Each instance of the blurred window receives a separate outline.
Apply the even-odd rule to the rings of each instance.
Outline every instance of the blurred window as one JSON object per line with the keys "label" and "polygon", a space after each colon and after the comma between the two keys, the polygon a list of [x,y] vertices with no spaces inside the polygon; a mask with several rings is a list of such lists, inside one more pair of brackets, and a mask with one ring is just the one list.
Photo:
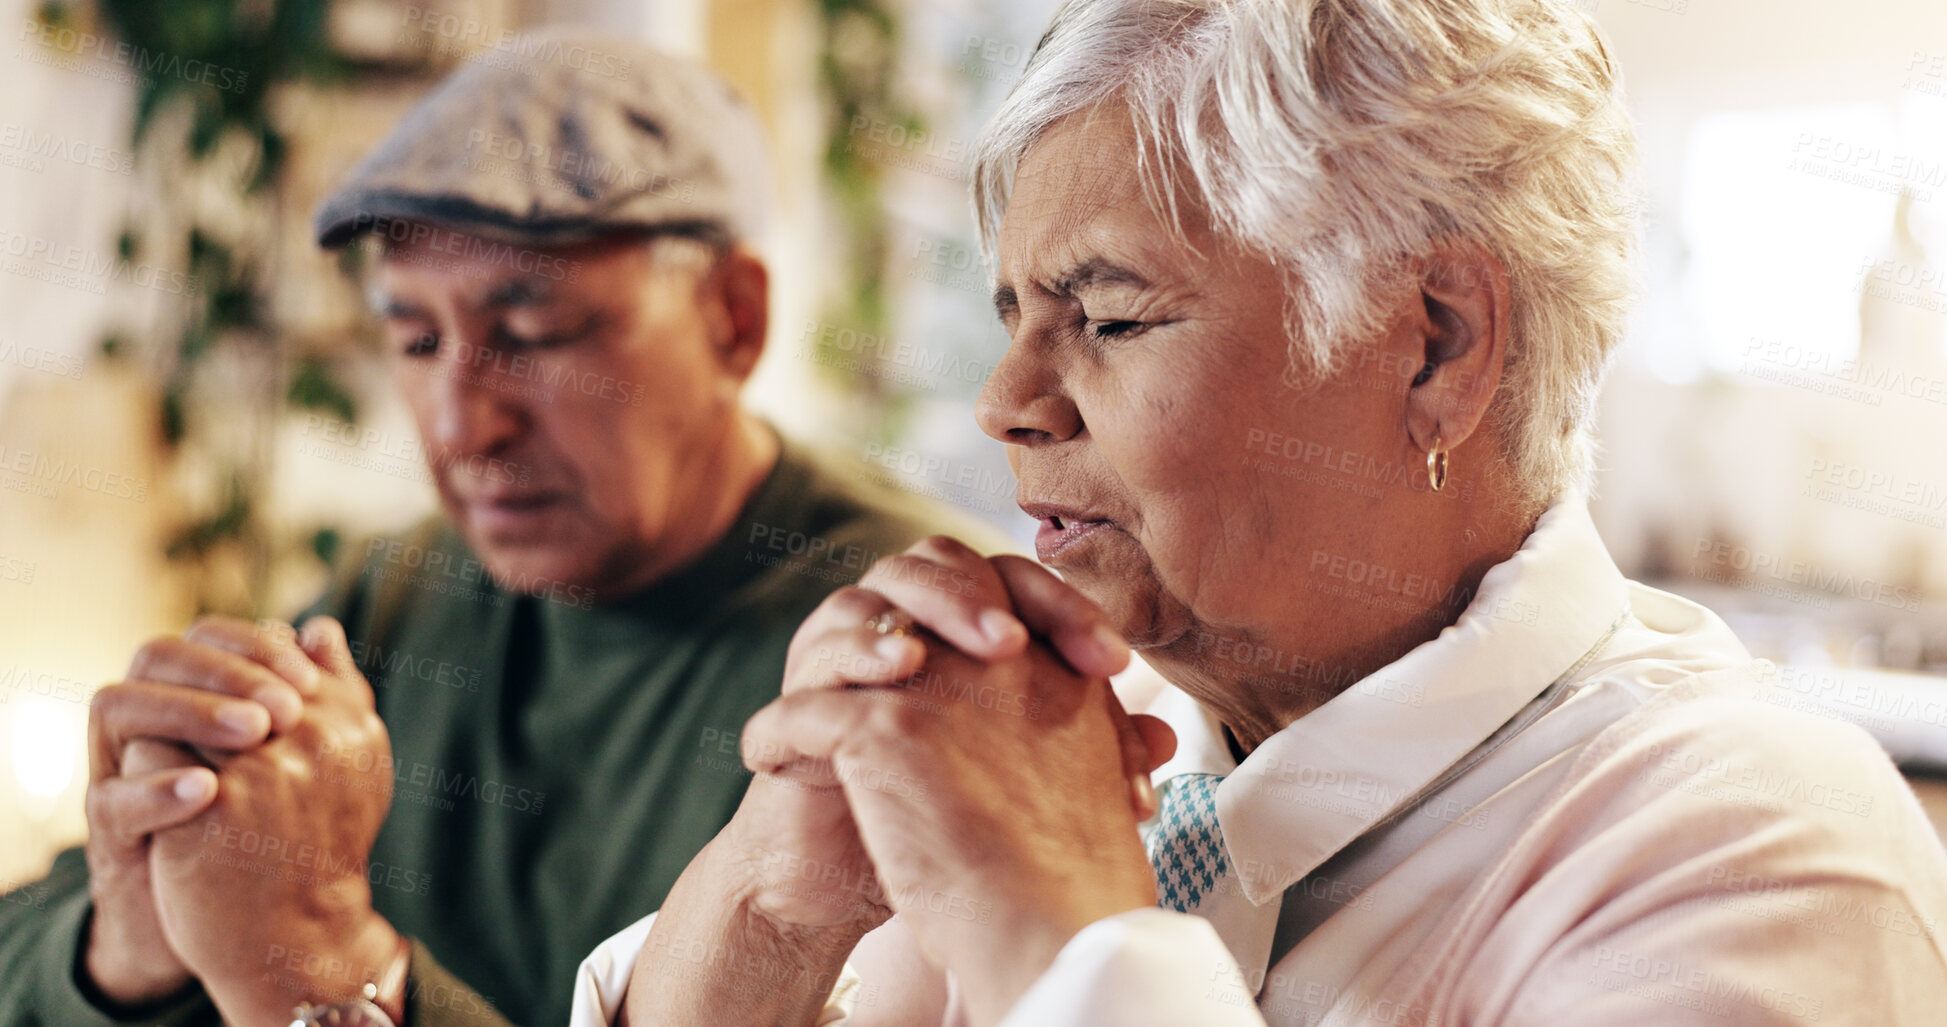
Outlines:
{"label": "blurred window", "polygon": [[1903,148],[1892,110],[1878,103],[1710,114],[1695,121],[1686,149],[1681,224],[1686,255],[1683,288],[1695,346],[1678,337],[1664,337],[1651,363],[1661,378],[1688,382],[1708,372],[1734,373],[1747,369],[1754,355],[1801,370],[1828,370],[1858,356],[1860,285],[1891,239],[1895,206],[1902,187],[1936,188],[1932,181],[1947,172]]}

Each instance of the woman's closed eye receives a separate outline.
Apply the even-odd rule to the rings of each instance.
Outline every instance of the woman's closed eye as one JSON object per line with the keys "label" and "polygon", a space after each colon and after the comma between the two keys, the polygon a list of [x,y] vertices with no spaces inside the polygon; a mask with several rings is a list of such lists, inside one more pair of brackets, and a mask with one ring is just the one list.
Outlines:
{"label": "woman's closed eye", "polygon": [[1084,328],[1085,334],[1092,340],[1106,340],[1126,338],[1139,334],[1151,327],[1150,323],[1128,320],[1103,319],[1086,321]]}

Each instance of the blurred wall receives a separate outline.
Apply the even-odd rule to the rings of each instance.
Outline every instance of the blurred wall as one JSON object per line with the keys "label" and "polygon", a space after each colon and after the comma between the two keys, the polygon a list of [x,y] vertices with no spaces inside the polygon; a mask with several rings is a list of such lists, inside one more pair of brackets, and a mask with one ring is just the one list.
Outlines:
{"label": "blurred wall", "polygon": [[[1727,614],[1761,655],[1810,663],[1862,663],[1947,672],[1947,279],[1947,5],[1883,1],[1854,4],[1602,0],[1594,10],[1620,63],[1639,128],[1646,219],[1640,301],[1626,346],[1604,390],[1601,431],[1605,450],[1596,521],[1625,571],[1702,597]],[[1749,245],[1732,248],[1705,231],[1741,194],[1765,196],[1767,215],[1739,228]],[[1702,181],[1717,153],[1741,170],[1719,182]]]}
{"label": "blurred wall", "polygon": [[144,637],[181,624],[188,611],[161,552],[165,518],[153,442],[153,392],[139,373],[95,359],[114,306],[135,314],[162,300],[160,293],[106,279],[99,270],[114,259],[122,212],[138,195],[128,130],[131,90],[98,67],[54,64],[31,37],[29,0],[0,0],[0,76],[0,351],[0,889],[40,873],[53,841],[80,837],[87,699],[96,685],[117,675]]}

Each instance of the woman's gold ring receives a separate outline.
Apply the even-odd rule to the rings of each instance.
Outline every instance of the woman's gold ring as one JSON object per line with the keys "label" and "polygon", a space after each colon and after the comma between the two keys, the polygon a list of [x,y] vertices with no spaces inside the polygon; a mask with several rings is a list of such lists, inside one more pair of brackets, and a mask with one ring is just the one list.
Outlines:
{"label": "woman's gold ring", "polygon": [[914,618],[904,610],[893,608],[865,620],[865,626],[880,635],[913,635]]}

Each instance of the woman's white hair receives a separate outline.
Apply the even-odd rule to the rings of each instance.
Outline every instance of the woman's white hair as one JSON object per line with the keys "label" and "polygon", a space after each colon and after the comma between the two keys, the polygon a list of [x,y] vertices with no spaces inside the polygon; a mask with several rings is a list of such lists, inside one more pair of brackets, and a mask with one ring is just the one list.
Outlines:
{"label": "woman's white hair", "polygon": [[1480,243],[1507,267],[1512,291],[1512,331],[1495,410],[1510,465],[1526,499],[1539,502],[1566,488],[1586,487],[1593,459],[1589,425],[1599,382],[1624,328],[1635,227],[1628,189],[1634,142],[1614,69],[1591,21],[1565,0],[1067,0],[978,146],[973,169],[974,204],[990,266],[1017,165],[1045,131],[1068,114],[1126,102],[1141,142],[1136,156],[1149,197],[1176,222],[1179,190],[1202,201],[1220,233],[1275,260],[1285,271],[1294,368],[1303,378],[1334,373],[1347,343],[1383,329],[1382,295],[1403,281],[1410,260],[1444,237]]}

